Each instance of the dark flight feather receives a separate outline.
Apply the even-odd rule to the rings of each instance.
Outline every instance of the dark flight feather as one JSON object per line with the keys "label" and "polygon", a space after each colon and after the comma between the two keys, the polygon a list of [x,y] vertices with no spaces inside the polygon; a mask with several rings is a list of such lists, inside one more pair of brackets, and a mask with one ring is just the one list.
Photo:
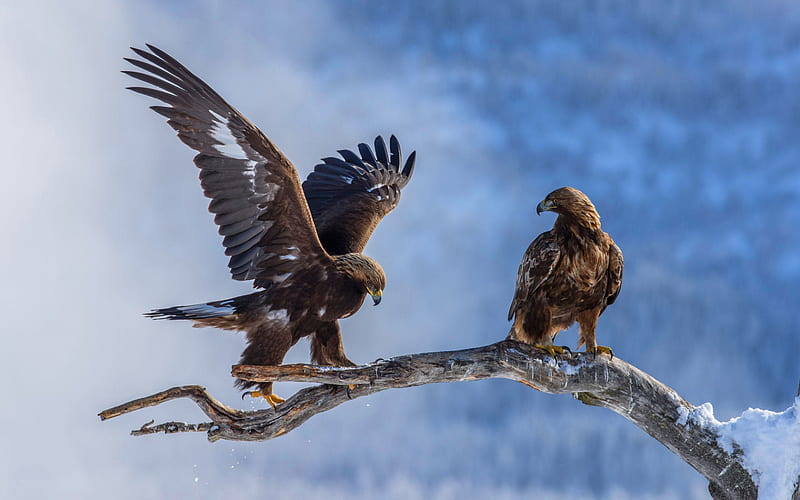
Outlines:
{"label": "dark flight feather", "polygon": [[[148,51],[132,48],[141,59],[124,59],[140,70],[123,72],[153,87],[129,87],[134,91],[167,103],[151,107],[176,131],[180,140],[198,152],[193,161],[200,170],[200,182],[221,237],[233,279],[253,281],[262,291],[226,300],[157,309],[146,315],[155,319],[191,320],[195,326],[207,326],[247,332],[248,344],[240,361],[245,364],[270,365],[280,364],[289,348],[300,338],[311,335],[312,362],[344,366],[353,365],[344,354],[338,320],[357,312],[369,291],[377,305],[386,282],[383,271],[376,262],[360,253],[378,222],[397,205],[401,190],[412,175],[415,157],[412,152],[401,173],[399,141],[392,135],[389,154],[381,136],[375,140],[375,154],[364,143],[358,146],[360,157],[347,149],[340,152],[344,159],[326,158],[302,186],[294,166],[265,135],[204,82],[168,54],[149,44]],[[258,385],[265,397],[271,394],[271,383],[236,382],[242,388]]]}
{"label": "dark flight feather", "polygon": [[[235,280],[253,280],[256,287],[268,287],[276,278],[306,265],[330,265],[331,261],[318,239],[296,171],[289,160],[253,125],[206,84],[173,58],[155,47],[148,45],[152,53],[137,49],[133,51],[149,63],[130,59],[131,63],[154,74],[129,71],[125,73],[158,88],[130,87],[133,91],[158,99],[171,105],[154,107],[158,113],[168,118],[168,124],[177,131],[180,139],[199,153],[193,161],[201,170],[200,180],[205,195],[211,199],[209,209],[215,216],[227,255],[231,257],[229,267]],[[281,265],[279,271],[268,263],[281,263],[267,256],[289,256],[289,246],[297,247],[303,259],[291,258],[291,265]]]}
{"label": "dark flight feather", "polygon": [[412,152],[401,171],[402,155],[398,141],[394,135],[390,137],[391,157],[389,161],[383,137],[375,138],[375,155],[367,144],[358,144],[360,157],[350,150],[340,150],[341,159],[333,157],[323,158],[323,163],[317,165],[302,185],[321,241],[325,249],[332,254],[342,254],[362,251],[375,228],[385,215],[392,211],[399,202],[401,191],[408,183],[414,170],[416,152]]}

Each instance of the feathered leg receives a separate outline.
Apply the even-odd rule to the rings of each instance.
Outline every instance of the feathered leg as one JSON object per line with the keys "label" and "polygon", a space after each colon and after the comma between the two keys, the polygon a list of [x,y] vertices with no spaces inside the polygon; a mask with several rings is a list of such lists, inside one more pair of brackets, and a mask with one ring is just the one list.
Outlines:
{"label": "feathered leg", "polygon": [[[312,363],[323,365],[341,366],[345,367],[350,366],[357,366],[346,357],[344,352],[340,328],[339,329],[338,321],[326,322],[316,330],[311,339],[311,357]],[[354,389],[355,385],[348,385],[348,398],[349,396],[349,391]]]}
{"label": "feathered leg", "polygon": [[325,323],[315,331],[311,339],[311,357],[312,363],[320,365],[345,366],[357,366],[347,358],[344,352],[341,333],[337,320]]}
{"label": "feathered leg", "polygon": [[553,340],[554,336],[551,332],[551,313],[546,309],[528,305],[527,310],[520,309],[516,311],[513,325],[507,337],[509,339],[515,340],[529,344],[539,349],[546,351],[552,356],[570,351],[569,347],[563,346],[557,346],[553,345]]}
{"label": "feathered leg", "polygon": [[[288,351],[294,343],[291,332],[285,329],[262,326],[256,330],[247,333],[248,345],[244,351],[240,360],[240,364],[271,366],[280,365]],[[273,407],[285,400],[272,393],[272,382],[258,383],[241,380],[237,380],[235,384],[242,389],[258,386],[259,390],[244,393],[253,397],[263,397]]]}
{"label": "feathered leg", "polygon": [[601,308],[595,308],[579,313],[577,318],[580,328],[578,348],[585,344],[586,348],[586,352],[592,352],[595,356],[599,352],[609,354],[613,360],[613,350],[609,347],[597,345],[595,331],[599,316],[601,312]]}

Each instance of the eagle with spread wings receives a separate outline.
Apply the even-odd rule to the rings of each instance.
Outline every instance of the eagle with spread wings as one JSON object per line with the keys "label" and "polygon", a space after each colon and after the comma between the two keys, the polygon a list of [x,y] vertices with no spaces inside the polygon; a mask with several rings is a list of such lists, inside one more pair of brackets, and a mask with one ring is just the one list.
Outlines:
{"label": "eagle with spread wings", "polygon": [[[199,153],[194,157],[204,194],[211,199],[209,209],[219,230],[234,280],[251,281],[260,291],[239,297],[199,304],[156,309],[145,315],[155,319],[192,320],[195,326],[207,326],[246,332],[247,346],[241,357],[241,364],[279,365],[287,352],[301,337],[310,336],[312,362],[322,365],[354,366],[344,353],[338,320],[356,313],[369,293],[375,305],[380,302],[387,278],[378,262],[361,253],[379,221],[398,205],[401,189],[408,183],[415,167],[415,151],[403,165],[399,141],[392,135],[388,148],[380,136],[374,140],[374,152],[367,144],[358,144],[359,155],[349,150],[339,151],[341,158],[324,158],[301,186],[297,170],[278,148],[257,128],[210,87],[171,56],[156,47],[147,44],[149,51],[131,48],[141,59],[124,58],[141,71],[123,71],[128,75],[152,86],[128,88],[167,104],[150,108],[164,116],[183,142]],[[272,406],[284,401],[272,393],[272,384],[236,380],[241,389],[259,387],[245,394],[266,399]]]}
{"label": "eagle with spread wings", "polygon": [[518,270],[515,293],[509,311],[508,320],[514,322],[507,338],[528,343],[545,350],[551,354],[562,353],[569,348],[552,345],[556,335],[577,321],[580,327],[578,348],[585,344],[587,352],[604,352],[614,356],[610,348],[597,345],[595,331],[599,316],[616,300],[620,292],[624,265],[622,252],[609,235],[601,229],[600,216],[589,198],[579,190],[569,187],[564,187],[549,193],[536,209],[538,215],[547,210],[559,214],[552,229],[541,234],[531,243],[524,255]]}

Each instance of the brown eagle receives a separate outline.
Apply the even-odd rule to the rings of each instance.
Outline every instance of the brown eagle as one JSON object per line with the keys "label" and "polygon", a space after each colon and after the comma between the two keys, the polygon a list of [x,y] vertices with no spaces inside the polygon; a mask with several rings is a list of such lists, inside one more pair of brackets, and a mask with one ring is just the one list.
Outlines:
{"label": "brown eagle", "polygon": [[585,344],[587,352],[605,352],[613,356],[610,348],[596,345],[595,330],[599,316],[616,300],[620,292],[623,273],[623,254],[610,236],[601,229],[600,216],[587,196],[579,190],[569,187],[563,187],[550,193],[536,208],[537,214],[546,211],[556,212],[558,216],[552,229],[539,235],[528,248],[523,257],[517,275],[516,288],[507,320],[515,320],[507,338],[529,343],[552,354],[565,352],[565,347],[553,346],[553,341],[558,333],[577,321],[580,327],[578,348]]}
{"label": "brown eagle", "polygon": [[[408,182],[414,170],[415,153],[411,154],[403,167],[399,141],[392,135],[389,150],[380,136],[375,139],[374,150],[362,143],[358,147],[360,156],[348,150],[339,151],[342,158],[324,158],[301,186],[296,168],[260,130],[210,88],[171,56],[149,44],[149,51],[131,48],[142,59],[124,59],[143,71],[123,71],[153,87],[128,87],[134,91],[160,100],[168,105],[151,107],[166,118],[181,140],[199,153],[194,157],[204,194],[211,199],[209,210],[214,216],[234,280],[253,280],[254,287],[264,289],[256,293],[208,303],[158,309],[145,314],[153,319],[192,320],[195,326],[209,326],[246,332],[247,346],[240,359],[243,364],[278,365],[300,337],[311,336],[311,362],[323,365],[353,366],[344,353],[338,320],[356,313],[369,293],[377,306],[386,283],[385,273],[376,261],[360,253],[380,220],[397,206],[401,190]],[[272,393],[272,384],[236,381],[241,389],[257,386],[259,390],[245,393],[263,397],[273,406],[283,400]]]}

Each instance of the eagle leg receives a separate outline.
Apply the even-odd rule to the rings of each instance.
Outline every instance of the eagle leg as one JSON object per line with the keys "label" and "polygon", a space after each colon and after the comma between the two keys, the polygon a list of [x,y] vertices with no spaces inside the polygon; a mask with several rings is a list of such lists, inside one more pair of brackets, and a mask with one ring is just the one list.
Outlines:
{"label": "eagle leg", "polygon": [[533,344],[533,347],[543,350],[555,358],[555,354],[564,354],[567,352],[572,353],[571,349],[566,346],[559,346],[548,344],[549,345],[539,344]]}
{"label": "eagle leg", "polygon": [[587,352],[591,352],[593,355],[593,359],[596,358],[598,352],[608,354],[613,361],[614,356],[613,351],[610,347],[597,345],[587,349]]}
{"label": "eagle leg", "polygon": [[266,394],[261,391],[248,391],[244,392],[242,397],[249,396],[255,398],[262,397],[274,408],[279,404],[284,402],[286,400],[278,396],[273,393],[268,393]]}

